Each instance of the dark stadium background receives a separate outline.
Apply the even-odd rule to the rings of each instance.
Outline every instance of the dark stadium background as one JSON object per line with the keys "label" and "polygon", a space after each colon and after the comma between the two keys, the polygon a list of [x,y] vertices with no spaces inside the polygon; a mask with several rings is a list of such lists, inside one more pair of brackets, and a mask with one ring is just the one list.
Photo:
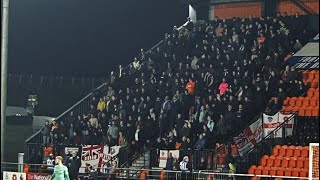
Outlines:
{"label": "dark stadium background", "polygon": [[[9,40],[9,73],[16,74],[33,74],[33,78],[45,73],[67,76],[80,75],[94,77],[105,77],[120,64],[127,65],[139,53],[140,48],[149,49],[163,38],[165,33],[171,31],[174,25],[180,26],[185,22],[188,15],[187,5],[180,0],[66,0],[11,0],[10,5]],[[39,97],[38,114],[56,116],[86,94],[88,90],[74,89],[40,89],[36,87],[21,87],[17,88],[9,85],[8,96],[8,104],[15,106],[24,106],[28,94],[35,90]]]}

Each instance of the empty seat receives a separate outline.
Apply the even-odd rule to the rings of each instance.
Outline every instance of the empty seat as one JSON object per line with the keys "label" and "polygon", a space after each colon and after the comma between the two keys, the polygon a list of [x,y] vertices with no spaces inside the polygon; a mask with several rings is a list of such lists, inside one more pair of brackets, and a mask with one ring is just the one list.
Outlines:
{"label": "empty seat", "polygon": [[299,157],[296,162],[296,167],[299,168],[303,168],[304,167],[304,163],[305,159],[304,157]]}
{"label": "empty seat", "polygon": [[301,168],[294,168],[292,172],[291,171],[291,175],[295,177],[299,177],[300,169]]}
{"label": "empty seat", "polygon": [[300,108],[301,107],[303,106],[303,100],[299,99],[298,98],[295,102],[295,106]]}
{"label": "empty seat", "polygon": [[269,171],[271,170],[270,167],[264,167],[262,171],[262,175],[269,175]]}
{"label": "empty seat", "polygon": [[284,176],[284,172],[286,171],[286,168],[281,167],[279,168],[278,169],[276,175],[279,176]]}
{"label": "empty seat", "polygon": [[284,145],[283,147],[282,145],[279,151],[279,156],[284,157],[288,148],[288,146]]}
{"label": "empty seat", "polygon": [[300,108],[298,111],[298,116],[302,116],[301,117],[305,116],[305,109],[304,108]]}
{"label": "empty seat", "polygon": [[284,176],[291,176],[291,171],[293,171],[293,168],[286,168],[286,170],[284,174]]}
{"label": "empty seat", "polygon": [[260,161],[260,165],[265,167],[266,165],[267,167],[267,161],[269,158],[269,156],[268,155],[264,155],[261,159]]}
{"label": "empty seat", "polygon": [[306,109],[305,112],[305,116],[311,117],[312,115],[312,109]]}
{"label": "empty seat", "polygon": [[289,162],[289,167],[291,168],[295,168],[296,167],[296,163],[297,159],[294,157],[292,157]]}
{"label": "empty seat", "polygon": [[301,169],[299,175],[301,177],[308,177],[308,171],[310,170],[306,169]]}
{"label": "empty seat", "polygon": [[273,166],[276,167],[281,167],[281,163],[282,157],[276,157],[274,161],[274,162]]}
{"label": "empty seat", "polygon": [[318,116],[319,116],[319,109],[318,108],[314,108],[312,109],[311,110],[311,116],[315,116],[313,117]]}
{"label": "empty seat", "polygon": [[254,174],[255,173],[255,169],[258,168],[254,165],[253,165],[249,168],[248,173],[249,174]]}
{"label": "empty seat", "polygon": [[313,98],[314,94],[314,90],[315,92],[314,88],[310,88],[307,93],[307,97],[312,98]]}
{"label": "empty seat", "polygon": [[317,100],[315,99],[310,99],[310,107],[317,107]]}
{"label": "empty seat", "polygon": [[272,155],[277,156],[279,155],[279,151],[281,147],[280,145],[276,145],[273,149],[273,151]]}
{"label": "empty seat", "polygon": [[267,165],[265,166],[269,167],[272,167],[274,163],[275,157],[274,156],[270,156],[267,160]]}
{"label": "empty seat", "polygon": [[296,146],[294,150],[294,155],[292,156],[296,157],[300,157],[301,155],[302,146]]}
{"label": "empty seat", "polygon": [[305,158],[309,156],[309,147],[308,146],[304,146],[301,151],[301,157],[305,157]]}
{"label": "empty seat", "polygon": [[295,146],[291,145],[293,146],[289,146],[286,152],[286,157],[292,157],[295,149]]}
{"label": "empty seat", "polygon": [[296,99],[291,98],[289,101],[289,105],[290,107],[294,107],[296,103]]}
{"label": "empty seat", "polygon": [[302,168],[307,169],[309,168],[309,158],[306,158],[304,162],[304,167]]}
{"label": "empty seat", "polygon": [[286,158],[282,158],[281,163],[281,167],[286,168],[289,166],[289,162],[290,158],[284,157]]}
{"label": "empty seat", "polygon": [[258,175],[262,175],[262,171],[264,167],[260,166],[259,166],[255,169],[255,173],[253,174]]}
{"label": "empty seat", "polygon": [[278,168],[276,167],[271,167],[271,169],[269,171],[269,175],[274,176],[276,176],[276,174],[278,170]]}
{"label": "empty seat", "polygon": [[307,108],[308,107],[310,106],[310,99],[308,98],[304,98],[303,102],[301,103],[303,103],[303,107]]}

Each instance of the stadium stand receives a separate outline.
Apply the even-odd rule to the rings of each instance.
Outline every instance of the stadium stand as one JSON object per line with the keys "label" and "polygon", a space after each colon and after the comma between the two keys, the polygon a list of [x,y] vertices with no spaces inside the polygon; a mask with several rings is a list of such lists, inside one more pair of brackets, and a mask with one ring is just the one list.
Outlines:
{"label": "stadium stand", "polygon": [[[49,137],[50,141],[49,145],[54,147],[53,154],[61,154],[63,150],[59,147],[95,144],[119,145],[124,148],[129,148],[131,152],[139,154],[143,152],[144,148],[193,150],[216,149],[218,144],[228,144],[232,138],[251,123],[254,117],[264,112],[271,114],[281,111],[298,111],[299,118],[314,116],[319,116],[319,101],[315,99],[319,96],[318,83],[319,72],[313,71],[306,71],[300,72],[295,69],[285,65],[284,60],[288,55],[297,51],[314,35],[311,31],[302,36],[299,32],[309,32],[306,28],[303,16],[284,16],[280,18],[261,17],[256,19],[236,18],[229,20],[218,20],[207,22],[188,23],[179,30],[175,28],[172,32],[166,34],[161,44],[152,51],[146,52],[142,49],[140,53],[126,69],[121,67],[110,76],[107,87],[93,93],[90,100],[90,109],[85,112],[73,112],[62,120],[58,119],[43,129],[42,134]],[[276,146],[273,155],[262,157],[260,166],[252,166],[249,170],[249,174],[291,175],[304,176],[307,172],[305,162],[308,156],[303,147],[290,145],[289,147],[283,146]],[[295,133],[291,138],[290,144],[306,146],[308,142],[307,133],[300,141],[295,141],[293,137],[300,136]],[[225,150],[219,156],[217,164],[226,164],[227,148],[222,146]],[[238,156],[237,149],[233,143],[231,153],[234,158]],[[305,129],[313,125],[306,122],[306,126],[301,126],[303,133]],[[305,93],[305,97],[298,97]]]}

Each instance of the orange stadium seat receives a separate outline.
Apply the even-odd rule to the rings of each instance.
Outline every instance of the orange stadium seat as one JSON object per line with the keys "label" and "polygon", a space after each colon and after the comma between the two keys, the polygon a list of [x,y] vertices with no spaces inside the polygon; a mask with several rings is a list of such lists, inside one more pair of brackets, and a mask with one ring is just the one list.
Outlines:
{"label": "orange stadium seat", "polygon": [[291,145],[293,146],[289,146],[286,153],[286,157],[292,157],[295,149],[295,146]]}
{"label": "orange stadium seat", "polygon": [[262,175],[262,170],[265,168],[261,166],[259,166],[255,169],[255,173],[253,174],[258,175]]}
{"label": "orange stadium seat", "polygon": [[271,170],[270,167],[264,167],[262,171],[262,175],[269,175],[269,171]]}
{"label": "orange stadium seat", "polygon": [[284,176],[284,172],[286,171],[286,168],[281,167],[279,168],[278,169],[278,170],[276,174],[278,176]]}
{"label": "orange stadium seat", "polygon": [[317,107],[317,99],[310,99],[310,107]]}
{"label": "orange stadium seat", "polygon": [[291,168],[295,168],[296,167],[296,163],[297,159],[294,157],[292,157],[289,162],[289,167]]}
{"label": "orange stadium seat", "polygon": [[300,108],[298,112],[298,116],[305,116],[305,109],[304,108]]}
{"label": "orange stadium seat", "polygon": [[301,108],[303,105],[303,101],[301,99],[297,99],[295,103],[295,106]]}
{"label": "orange stadium seat", "polygon": [[312,109],[306,109],[305,112],[305,116],[309,116],[308,117],[312,116]]}
{"label": "orange stadium seat", "polygon": [[302,147],[301,153],[301,157],[307,158],[308,156],[309,158],[309,147],[307,146],[303,146],[305,147]]}
{"label": "orange stadium seat", "polygon": [[314,90],[315,92],[314,88],[310,88],[307,92],[307,97],[312,98],[314,95]]}
{"label": "orange stadium seat", "polygon": [[278,168],[276,167],[271,167],[270,172],[269,170],[269,175],[274,176],[276,176],[276,174],[278,170]]}
{"label": "orange stadium seat", "polygon": [[291,170],[292,172],[293,168],[286,168],[286,170],[284,174],[284,176],[291,176]]}
{"label": "orange stadium seat", "polygon": [[274,161],[274,162],[273,166],[276,167],[280,167],[281,165],[281,163],[282,157],[276,157]]}
{"label": "orange stadium seat", "polygon": [[272,167],[274,163],[275,159],[275,157],[274,156],[270,156],[267,160],[267,165],[265,166],[270,167]]}
{"label": "orange stadium seat", "polygon": [[284,145],[283,147],[282,145],[279,151],[279,156],[284,157],[288,148],[288,146]]}
{"label": "orange stadium seat", "polygon": [[255,173],[255,169],[258,168],[254,165],[253,165],[249,168],[248,173],[249,174],[254,174]]}
{"label": "orange stadium seat", "polygon": [[267,165],[267,161],[269,158],[269,156],[268,155],[264,155],[261,159],[260,161],[260,165],[264,167]]}
{"label": "orange stadium seat", "polygon": [[288,167],[290,158],[284,157],[286,158],[282,158],[281,163],[281,167],[286,168]]}
{"label": "orange stadium seat", "polygon": [[319,116],[319,109],[317,108],[313,108],[311,114],[311,116]]}
{"label": "orange stadium seat", "polygon": [[299,157],[297,160],[297,162],[296,167],[299,168],[303,168],[305,159],[304,157]]}
{"label": "orange stadium seat", "polygon": [[302,148],[302,146],[296,146],[294,150],[294,155],[292,156],[296,157],[300,157]]}
{"label": "orange stadium seat", "polygon": [[301,169],[299,175],[301,177],[308,177],[308,174],[309,170],[307,169]]}
{"label": "orange stadium seat", "polygon": [[300,169],[301,168],[294,168],[292,172],[292,176],[299,177]]}
{"label": "orange stadium seat", "polygon": [[306,158],[304,162],[304,169],[308,169],[309,167],[309,158]]}
{"label": "orange stadium seat", "polygon": [[279,151],[281,147],[280,145],[276,145],[273,149],[273,151],[272,155],[277,156],[279,155]]}

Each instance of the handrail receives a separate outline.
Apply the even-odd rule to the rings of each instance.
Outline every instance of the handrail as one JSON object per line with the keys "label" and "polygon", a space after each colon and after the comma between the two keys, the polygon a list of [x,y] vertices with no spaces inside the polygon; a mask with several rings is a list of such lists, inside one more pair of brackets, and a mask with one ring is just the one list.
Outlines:
{"label": "handrail", "polygon": [[[61,114],[56,118],[54,119],[58,119],[60,118],[68,113],[78,105],[83,102],[83,101],[89,97],[94,93],[92,92],[91,92],[88,94],[83,98],[73,105],[68,109]],[[37,135],[40,133],[41,133],[41,129],[40,128],[37,132],[32,135],[27,139],[26,138],[25,143],[27,143]],[[107,84],[108,83],[104,83],[97,88],[95,89],[97,90],[101,89],[101,88]]]}

